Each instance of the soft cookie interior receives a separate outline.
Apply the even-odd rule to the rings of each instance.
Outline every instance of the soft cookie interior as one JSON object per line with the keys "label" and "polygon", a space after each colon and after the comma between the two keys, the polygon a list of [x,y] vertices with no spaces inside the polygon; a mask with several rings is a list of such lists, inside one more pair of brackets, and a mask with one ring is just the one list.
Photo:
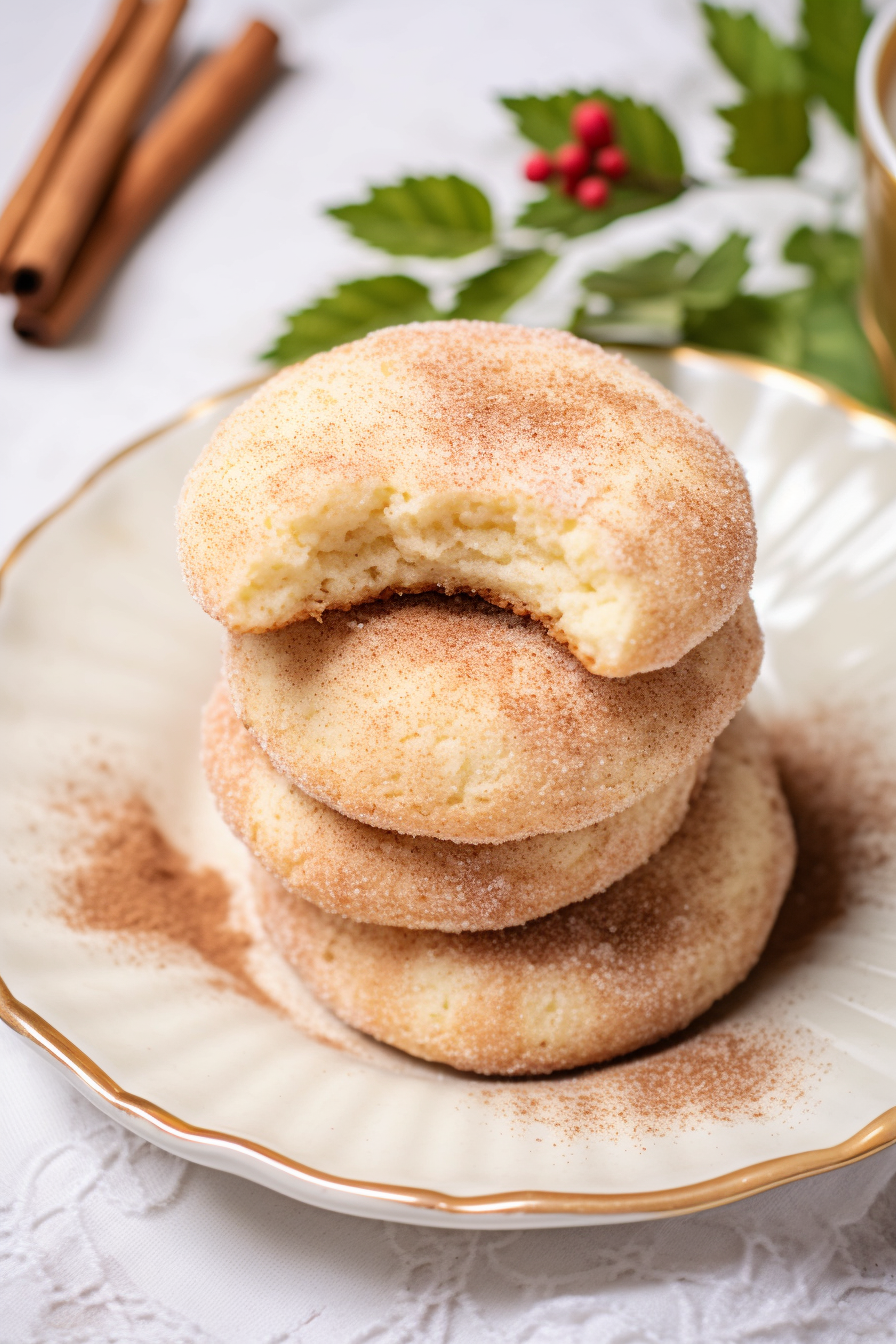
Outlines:
{"label": "soft cookie interior", "polygon": [[466,492],[426,492],[391,483],[372,485],[361,483],[321,496],[307,515],[280,520],[264,539],[229,599],[233,628],[255,631],[280,627],[307,613],[354,606],[388,593],[434,590],[472,592],[542,621],[559,641],[570,645],[587,668],[608,674],[626,670],[632,646],[643,649],[647,628],[656,620],[654,583],[614,566],[606,534],[585,520],[548,511],[523,494],[492,497]]}

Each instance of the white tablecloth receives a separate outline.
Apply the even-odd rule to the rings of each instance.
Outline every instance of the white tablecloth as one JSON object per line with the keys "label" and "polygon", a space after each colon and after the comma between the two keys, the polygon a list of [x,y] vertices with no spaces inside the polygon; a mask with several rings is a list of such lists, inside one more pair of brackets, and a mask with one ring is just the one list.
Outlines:
{"label": "white tablecloth", "polygon": [[[512,1234],[421,1231],[322,1213],[228,1176],[189,1166],[136,1140],[97,1113],[11,1032],[0,1033],[0,1344],[340,1344],[364,1340],[434,1344],[503,1341],[639,1344],[643,1341],[883,1341],[896,1336],[896,1153],[725,1209],[672,1221],[612,1228]],[[360,199],[364,182],[389,182],[405,171],[458,171],[487,186],[508,220],[526,190],[517,173],[521,149],[494,94],[601,82],[659,103],[680,132],[692,173],[717,178],[725,130],[709,110],[736,94],[707,53],[693,0],[269,0],[256,10],[281,30],[292,72],[149,234],[74,342],[58,352],[31,349],[0,330],[0,544],[4,548],[109,452],[178,413],[191,400],[250,378],[283,313],[337,280],[379,270],[381,260],[321,215],[321,206]],[[519,306],[521,321],[562,322],[570,307],[572,273],[677,236],[706,247],[732,226],[755,232],[759,285],[788,278],[773,256],[780,239],[800,220],[826,223],[826,205],[789,185],[752,182],[697,196],[580,242],[542,296]],[[108,0],[8,0],[0,12],[0,193],[10,185],[104,12]],[[182,50],[224,41],[249,13],[238,0],[194,0],[182,37]],[[818,118],[814,173],[840,185],[857,177],[856,154],[824,114]],[[780,34],[792,34],[794,4],[768,0],[757,7]],[[426,280],[441,268],[411,261],[406,269]]]}

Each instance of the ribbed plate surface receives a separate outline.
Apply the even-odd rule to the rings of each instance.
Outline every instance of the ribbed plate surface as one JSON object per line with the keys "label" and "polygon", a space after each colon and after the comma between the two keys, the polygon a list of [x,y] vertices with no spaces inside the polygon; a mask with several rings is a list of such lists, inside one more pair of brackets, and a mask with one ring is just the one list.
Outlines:
{"label": "ribbed plate surface", "polygon": [[[225,870],[239,895],[246,883],[246,859],[210,805],[197,765],[198,713],[218,670],[219,631],[187,597],[174,554],[173,508],[182,478],[215,424],[241,397],[208,406],[115,461],[23,547],[4,573],[0,624],[0,969],[10,994],[0,1002],[4,1018],[53,1055],[91,1097],[146,1137],[195,1160],[226,1168],[311,1202],[353,1213],[454,1226],[538,1226],[646,1217],[697,1208],[855,1158],[896,1137],[894,1117],[877,1118],[896,1104],[896,875],[884,852],[866,867],[847,910],[808,940],[799,955],[769,967],[739,991],[708,1030],[766,1043],[767,1062],[742,1080],[754,1103],[721,1107],[670,1094],[713,1085],[710,1064],[687,1075],[667,1052],[653,1056],[650,1088],[616,1066],[573,1081],[493,1084],[408,1061],[341,1028],[307,1001],[270,949],[258,944],[256,972],[288,1009],[279,1015],[234,992],[213,989],[199,960],[129,958],[104,934],[75,934],[58,918],[55,876],[73,831],[71,811],[56,805],[68,782],[103,764],[149,798],[171,838],[196,860]],[[896,427],[800,379],[762,365],[682,351],[637,357],[708,420],[743,460],[755,494],[761,543],[755,595],[769,650],[754,705],[764,715],[800,719],[820,705],[822,727],[860,719],[886,761],[896,762]],[[665,1096],[656,1063],[671,1070]]]}

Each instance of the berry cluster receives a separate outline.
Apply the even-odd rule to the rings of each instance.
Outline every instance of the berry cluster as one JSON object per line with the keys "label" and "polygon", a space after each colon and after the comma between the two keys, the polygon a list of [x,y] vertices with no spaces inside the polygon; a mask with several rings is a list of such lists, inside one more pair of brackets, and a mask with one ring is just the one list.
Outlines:
{"label": "berry cluster", "polygon": [[571,117],[571,129],[575,139],[559,148],[553,156],[543,151],[534,152],[525,162],[524,173],[529,181],[541,183],[559,176],[565,194],[575,197],[582,207],[593,210],[600,209],[608,203],[611,194],[610,181],[621,179],[628,172],[629,164],[625,152],[613,142],[615,129],[611,112],[604,103],[588,100],[575,105]]}

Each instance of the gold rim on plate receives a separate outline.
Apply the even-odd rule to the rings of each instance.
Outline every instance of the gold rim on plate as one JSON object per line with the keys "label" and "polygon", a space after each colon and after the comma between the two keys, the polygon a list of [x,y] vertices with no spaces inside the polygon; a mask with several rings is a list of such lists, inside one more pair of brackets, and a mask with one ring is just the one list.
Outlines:
{"label": "gold rim on plate", "polygon": [[[855,1134],[836,1145],[763,1161],[708,1180],[658,1191],[611,1194],[519,1190],[471,1197],[452,1196],[435,1190],[342,1178],[313,1168],[250,1140],[189,1124],[146,1099],[126,1092],[80,1049],[34,1011],[16,999],[0,977],[0,1019],[48,1055],[102,1101],[124,1115],[143,1121],[159,1134],[212,1151],[238,1153],[296,1179],[295,1194],[301,1199],[301,1189],[358,1196],[368,1202],[369,1216],[376,1216],[378,1204],[460,1215],[531,1214],[668,1216],[700,1211],[726,1204],[794,1181],[852,1164],[896,1142],[896,1106],[887,1110]],[[819,405],[835,405],[853,422],[884,433],[896,443],[896,420],[867,408],[833,386],[752,357],[703,351],[690,346],[651,351],[665,355],[681,366],[697,368],[720,363],[766,385],[788,389]],[[260,378],[194,404],[182,416],[113,455],[15,545],[0,568],[0,582],[29,542],[124,457],[238,394],[251,391],[265,379]]]}

